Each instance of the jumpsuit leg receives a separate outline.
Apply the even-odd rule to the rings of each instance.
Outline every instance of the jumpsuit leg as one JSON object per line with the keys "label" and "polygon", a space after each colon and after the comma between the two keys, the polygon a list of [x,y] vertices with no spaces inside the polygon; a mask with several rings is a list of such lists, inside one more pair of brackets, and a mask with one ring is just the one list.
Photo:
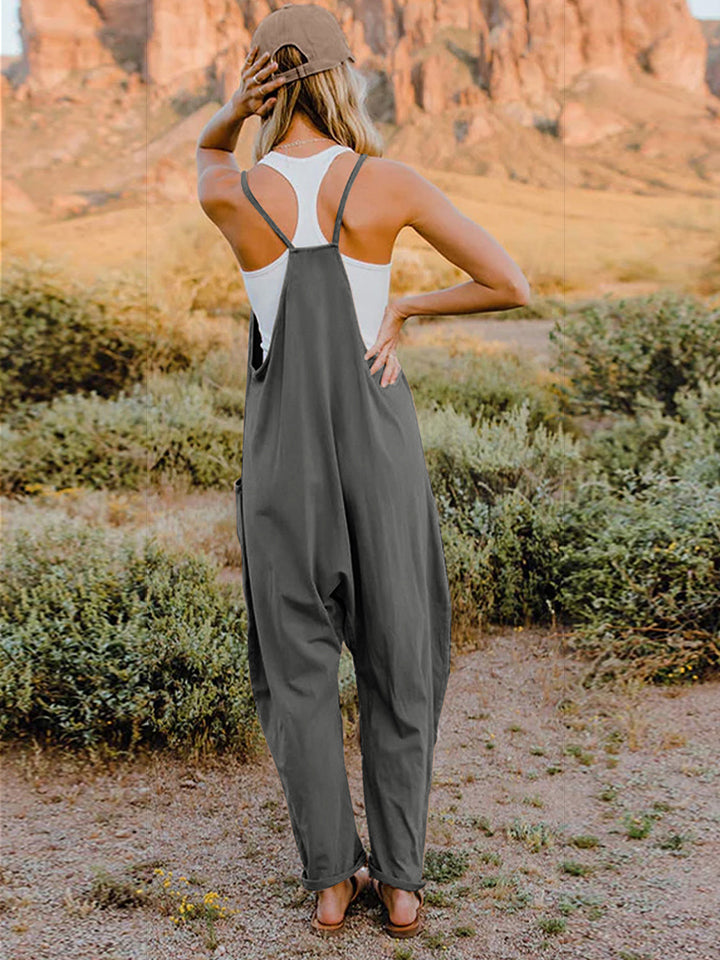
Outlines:
{"label": "jumpsuit leg", "polygon": [[411,505],[411,514],[398,510],[403,498],[396,492],[386,517],[374,502],[373,515],[355,519],[352,539],[356,547],[356,633],[353,650],[358,691],[365,803],[371,848],[368,867],[372,876],[404,890],[418,890],[425,886],[422,875],[432,769],[440,715],[450,671],[451,608],[441,536],[427,479],[428,496]]}
{"label": "jumpsuit leg", "polygon": [[[357,831],[346,772],[338,678],[342,642],[340,609],[331,596],[325,600],[308,572],[312,565],[298,563],[299,557],[291,550],[267,554],[258,547],[242,557],[245,594],[249,597],[248,646],[249,671],[259,719],[277,769],[287,803],[294,836],[303,867],[301,882],[307,890],[317,891],[341,882],[357,871],[366,861],[366,852]],[[240,521],[241,543],[245,545],[243,526]],[[242,497],[238,502],[238,516],[242,516]]]}

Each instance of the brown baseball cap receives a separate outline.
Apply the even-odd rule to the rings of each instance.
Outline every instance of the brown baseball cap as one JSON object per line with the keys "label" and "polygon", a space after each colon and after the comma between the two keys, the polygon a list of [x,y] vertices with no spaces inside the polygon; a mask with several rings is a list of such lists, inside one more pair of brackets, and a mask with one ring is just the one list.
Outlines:
{"label": "brown baseball cap", "polygon": [[258,45],[258,56],[266,52],[272,57],[281,46],[294,44],[307,57],[307,61],[283,73],[273,73],[272,79],[280,77],[288,81],[294,80],[329,69],[348,59],[354,62],[354,58],[341,27],[331,12],[316,4],[286,4],[266,16],[256,27],[251,40],[251,46]]}

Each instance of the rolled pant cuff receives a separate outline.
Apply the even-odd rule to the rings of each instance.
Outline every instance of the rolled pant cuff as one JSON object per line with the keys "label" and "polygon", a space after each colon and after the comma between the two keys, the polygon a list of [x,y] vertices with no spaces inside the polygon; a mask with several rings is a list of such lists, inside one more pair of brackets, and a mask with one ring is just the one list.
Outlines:
{"label": "rolled pant cuff", "polygon": [[380,880],[384,883],[397,888],[409,891],[419,890],[425,887],[426,881],[413,882],[397,877],[393,877],[378,870],[371,864],[369,864],[369,870],[370,876]]}
{"label": "rolled pant cuff", "polygon": [[316,880],[301,878],[301,882],[305,889],[312,891],[318,891],[337,884],[350,877],[366,864],[367,858],[367,854],[364,850],[355,863],[351,868],[332,876]]}

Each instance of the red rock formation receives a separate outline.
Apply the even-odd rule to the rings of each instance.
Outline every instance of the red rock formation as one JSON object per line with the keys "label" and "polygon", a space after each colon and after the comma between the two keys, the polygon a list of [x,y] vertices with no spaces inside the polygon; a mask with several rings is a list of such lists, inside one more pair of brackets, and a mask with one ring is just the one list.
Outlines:
{"label": "red rock formation", "polygon": [[115,72],[115,62],[110,51],[102,43],[98,35],[103,23],[97,11],[84,0],[22,0],[20,8],[21,37],[27,73],[27,84],[31,90],[56,87],[76,72],[85,74],[100,73],[117,82],[118,76]]}
{"label": "red rock formation", "polygon": [[602,140],[606,137],[622,131],[626,125],[620,117],[607,110],[591,110],[582,103],[572,100],[565,103],[561,112],[558,123],[558,132],[561,139],[570,146],[589,146]]}
{"label": "red rock formation", "polygon": [[37,214],[37,210],[36,206],[30,198],[14,179],[10,178],[3,178],[0,184],[0,198],[2,209],[4,214],[15,214],[33,217]]}
{"label": "red rock formation", "polygon": [[135,71],[140,74],[144,74],[144,64],[147,41],[152,25],[152,10],[148,0],[94,0],[94,4],[102,14],[103,26],[99,34],[101,41],[109,47],[117,63],[130,71]]}
{"label": "red rock formation", "polygon": [[[486,96],[531,126],[540,117],[552,122],[560,122],[561,92],[585,71],[631,82],[642,72],[697,93],[710,94],[705,82],[707,42],[683,0],[532,0],[318,0],[338,17],[355,55],[357,68],[383,72],[394,99],[393,118],[404,124],[418,110],[435,117],[460,106],[477,106]],[[109,69],[116,60],[128,69],[141,58],[156,96],[210,94],[225,100],[237,86],[252,32],[259,21],[279,5],[279,0],[199,0],[191,5],[179,0],[84,0],[21,0],[21,16],[30,76],[35,87],[52,88],[72,71]],[[568,109],[559,127],[568,133],[572,124],[587,124]],[[579,129],[571,137],[584,137]]]}
{"label": "red rock formation", "polygon": [[601,5],[593,0],[526,0],[485,0],[486,21],[481,30],[480,69],[482,80],[494,101],[523,100],[533,105],[541,101],[545,95],[570,84],[584,71],[592,71],[618,79],[631,80],[635,71],[645,70],[657,78],[696,92],[706,92],[704,77],[707,45],[699,26],[684,3],[674,3],[663,0],[605,0]]}
{"label": "red rock formation", "polygon": [[708,50],[706,70],[706,82],[714,95],[720,97],[720,19],[712,21],[708,20],[698,21],[708,46]]}
{"label": "red rock formation", "polygon": [[[521,102],[541,114],[557,120],[560,109],[557,92],[586,70],[629,81],[639,70],[695,92],[708,93],[704,78],[707,44],[698,25],[685,4],[664,0],[533,0],[351,0],[319,0],[338,17],[356,57],[356,66],[380,66],[389,78],[395,99],[395,118],[400,124],[411,115],[413,105],[431,114],[440,114],[457,102],[458,91],[471,85],[484,89],[493,101]],[[203,71],[212,64],[223,98],[231,93],[253,29],[271,8],[266,0],[203,0],[194,8],[192,30],[188,30],[187,5],[178,0],[153,0],[154,27],[148,50],[149,74],[158,87],[194,86],[202,81]]]}
{"label": "red rock formation", "polygon": [[[219,72],[223,97],[229,96],[231,84],[223,82],[226,76],[239,76],[239,69],[249,47],[249,35],[240,5],[234,0],[202,0],[194,5],[191,12],[185,0],[153,0],[153,23],[147,51],[147,66],[148,76],[159,92],[202,89],[206,85],[209,71],[214,68]],[[265,3],[253,3],[253,7],[263,10],[261,17],[269,12]]]}

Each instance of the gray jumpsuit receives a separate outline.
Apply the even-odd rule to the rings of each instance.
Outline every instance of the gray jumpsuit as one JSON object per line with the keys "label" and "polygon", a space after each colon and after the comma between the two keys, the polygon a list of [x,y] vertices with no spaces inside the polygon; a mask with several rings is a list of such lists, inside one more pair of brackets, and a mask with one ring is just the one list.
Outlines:
{"label": "gray jumpsuit", "polygon": [[248,616],[249,671],[258,716],[281,781],[303,870],[301,881],[307,890],[319,890],[345,880],[365,862],[366,854],[356,828],[344,761],[337,669],[343,640],[353,656],[359,701],[364,796],[370,847],[370,875],[408,891],[422,888],[425,837],[434,750],[450,666],[451,602],[437,509],[429,479],[412,394],[404,372],[388,387],[379,386],[383,368],[371,373],[344,264],[338,247],[346,196],[366,155],[360,155],[344,187],[330,243],[296,248],[254,198],[243,170],[240,177],[246,196],[290,250],[270,346],[263,360],[256,315],[250,321],[241,477],[235,482],[237,531],[242,551],[242,581]]}

